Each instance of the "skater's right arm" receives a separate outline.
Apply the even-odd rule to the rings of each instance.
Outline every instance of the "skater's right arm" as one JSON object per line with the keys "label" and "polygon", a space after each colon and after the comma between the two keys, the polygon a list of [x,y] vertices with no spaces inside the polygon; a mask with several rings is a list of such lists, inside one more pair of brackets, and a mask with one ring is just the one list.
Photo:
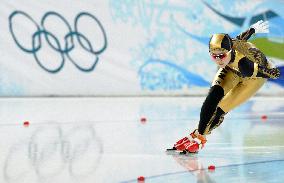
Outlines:
{"label": "skater's right arm", "polygon": [[249,29],[244,32],[243,32],[236,37],[236,39],[241,40],[247,41],[255,32],[254,28],[251,28]]}
{"label": "skater's right arm", "polygon": [[238,40],[242,40],[246,41],[255,33],[268,33],[269,31],[269,23],[270,22],[261,20],[259,21],[254,24],[250,26],[250,28],[236,37]]}

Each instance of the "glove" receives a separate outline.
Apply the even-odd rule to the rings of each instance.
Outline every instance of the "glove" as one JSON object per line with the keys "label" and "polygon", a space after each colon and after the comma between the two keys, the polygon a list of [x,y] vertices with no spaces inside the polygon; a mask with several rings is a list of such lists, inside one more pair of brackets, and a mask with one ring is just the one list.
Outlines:
{"label": "glove", "polygon": [[270,22],[261,20],[259,21],[249,27],[252,28],[255,30],[255,33],[269,33],[269,23]]}
{"label": "glove", "polygon": [[258,68],[258,72],[262,74],[268,78],[275,79],[279,78],[280,76],[280,70],[277,68],[273,68],[269,69],[271,68],[267,68],[260,66]]}

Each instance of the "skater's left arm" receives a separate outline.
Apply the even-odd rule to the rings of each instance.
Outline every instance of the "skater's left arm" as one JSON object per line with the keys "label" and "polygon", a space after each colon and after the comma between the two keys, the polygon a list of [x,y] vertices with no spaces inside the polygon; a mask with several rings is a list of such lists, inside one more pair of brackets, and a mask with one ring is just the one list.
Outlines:
{"label": "skater's left arm", "polygon": [[269,68],[258,64],[253,62],[246,57],[244,57],[239,61],[238,65],[240,72],[243,77],[258,77],[267,78],[276,79],[280,77],[280,72],[278,68]]}
{"label": "skater's left arm", "polygon": [[242,40],[246,41],[255,33],[269,33],[269,23],[270,22],[261,20],[259,21],[254,24],[250,26],[250,28],[236,37],[238,40]]}

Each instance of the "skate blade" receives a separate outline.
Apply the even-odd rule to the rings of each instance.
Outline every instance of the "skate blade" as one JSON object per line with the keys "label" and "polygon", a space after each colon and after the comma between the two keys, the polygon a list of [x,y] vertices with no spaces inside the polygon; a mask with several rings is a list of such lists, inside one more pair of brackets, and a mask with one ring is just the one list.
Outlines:
{"label": "skate blade", "polygon": [[194,152],[190,152],[185,150],[181,151],[182,150],[178,150],[174,147],[172,148],[166,149],[166,154],[171,155],[193,155],[198,154],[198,151]]}
{"label": "skate blade", "polygon": [[178,154],[183,155],[188,153],[184,150],[184,151],[177,150],[174,146],[173,148],[170,148],[166,150],[166,153],[169,155],[173,155]]}
{"label": "skate blade", "polygon": [[174,147],[167,149],[165,150],[167,151],[174,151],[178,150]]}

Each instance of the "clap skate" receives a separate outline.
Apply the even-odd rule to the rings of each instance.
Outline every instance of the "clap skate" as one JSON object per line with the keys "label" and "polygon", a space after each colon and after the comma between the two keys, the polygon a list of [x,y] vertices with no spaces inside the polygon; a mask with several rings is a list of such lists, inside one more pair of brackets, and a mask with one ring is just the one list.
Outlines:
{"label": "clap skate", "polygon": [[183,138],[175,143],[173,147],[169,149],[167,149],[167,152],[173,151],[178,152],[181,154],[192,153],[196,153],[200,150],[198,149],[202,149],[207,140],[206,140],[205,136],[202,135],[198,133],[198,130],[194,130],[189,136]]}

